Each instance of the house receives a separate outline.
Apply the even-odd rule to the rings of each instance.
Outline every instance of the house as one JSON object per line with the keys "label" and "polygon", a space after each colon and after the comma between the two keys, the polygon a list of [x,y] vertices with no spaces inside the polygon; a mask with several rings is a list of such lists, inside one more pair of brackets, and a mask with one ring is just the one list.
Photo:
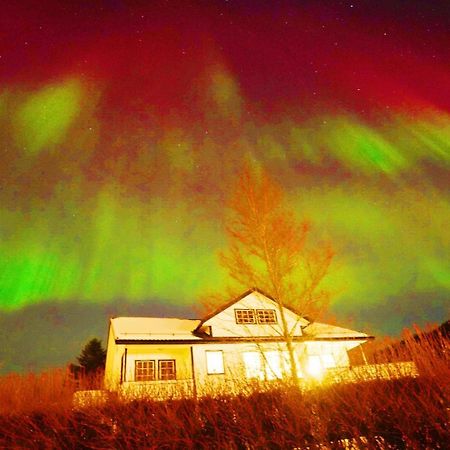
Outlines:
{"label": "house", "polygon": [[[145,394],[165,397],[169,395],[200,395],[219,389],[239,390],[257,381],[264,383],[279,379],[290,373],[290,360],[282,330],[279,305],[273,299],[256,289],[251,289],[201,320],[169,318],[127,317],[112,318],[110,322],[105,373],[105,386],[109,390],[132,396],[139,396]],[[285,319],[291,334],[299,379],[320,378],[326,371],[349,366],[348,350],[358,346],[372,337],[366,334],[339,327],[316,322],[310,322],[288,308],[283,308]]]}

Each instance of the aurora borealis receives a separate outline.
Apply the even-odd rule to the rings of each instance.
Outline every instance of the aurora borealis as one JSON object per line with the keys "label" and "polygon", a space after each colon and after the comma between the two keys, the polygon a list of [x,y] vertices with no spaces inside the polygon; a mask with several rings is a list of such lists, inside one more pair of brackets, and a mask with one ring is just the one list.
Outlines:
{"label": "aurora borealis", "polygon": [[[266,2],[244,1],[102,1],[18,1],[2,7],[0,61],[0,247],[0,333],[4,347],[0,351],[0,371],[43,367],[68,362],[88,337],[105,335],[108,314],[124,313],[196,315],[197,298],[227,285],[216,255],[226,244],[223,231],[224,203],[245,160],[265,167],[284,188],[297,216],[311,220],[314,238],[332,242],[337,254],[327,285],[333,292],[332,313],[349,325],[378,334],[398,334],[404,326],[448,320],[450,277],[448,262],[450,206],[448,192],[450,152],[449,7],[446,1],[288,1]],[[29,353],[21,359],[16,356],[26,348]]]}

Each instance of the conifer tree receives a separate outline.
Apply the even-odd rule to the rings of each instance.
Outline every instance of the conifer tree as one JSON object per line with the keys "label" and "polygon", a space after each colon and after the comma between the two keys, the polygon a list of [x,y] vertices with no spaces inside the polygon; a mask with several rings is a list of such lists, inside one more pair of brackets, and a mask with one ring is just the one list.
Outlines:
{"label": "conifer tree", "polygon": [[86,374],[94,373],[100,369],[104,369],[105,365],[106,357],[106,350],[102,346],[102,344],[100,340],[96,338],[93,338],[85,345],[80,354],[77,358],[78,363],[84,370]]}

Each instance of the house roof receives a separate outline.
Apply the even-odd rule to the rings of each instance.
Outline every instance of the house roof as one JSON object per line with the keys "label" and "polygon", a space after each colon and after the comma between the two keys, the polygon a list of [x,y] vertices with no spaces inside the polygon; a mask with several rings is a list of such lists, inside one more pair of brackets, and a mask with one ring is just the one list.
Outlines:
{"label": "house roof", "polygon": [[193,332],[199,324],[200,320],[189,319],[167,318],[137,317],[119,317],[111,319],[111,326],[116,340],[156,341],[189,340],[201,340],[201,338],[194,335]]}
{"label": "house roof", "polygon": [[[222,305],[215,310],[211,312],[201,319],[199,326],[198,324],[198,329],[207,321],[220,313],[234,304],[238,302],[254,292],[256,292],[262,295],[273,302],[278,304],[276,300],[270,295],[258,288],[254,287],[249,289],[242,294],[228,302]],[[288,306],[283,306],[283,308],[287,309],[299,316],[301,315],[292,308]],[[305,321],[310,322],[306,318],[302,317]]]}
{"label": "house roof", "polygon": [[[275,302],[273,298],[258,289],[254,288],[247,291],[240,296],[227,303],[212,313],[201,319],[160,318],[146,317],[119,317],[111,319],[111,328],[116,341],[129,342],[138,342],[165,341],[173,343],[185,342],[189,341],[193,343],[199,341],[215,341],[216,339],[199,331],[202,325],[208,320],[226,309],[253,292],[257,292]],[[366,334],[337,326],[316,322],[309,322],[303,329],[303,340],[341,340],[349,339],[353,340],[358,339],[364,340],[374,338]],[[294,310],[286,308],[297,314]],[[244,337],[238,337],[234,339],[241,339]],[[262,340],[267,338],[260,337]]]}
{"label": "house roof", "polygon": [[303,328],[303,333],[306,338],[310,338],[315,340],[328,339],[341,339],[345,338],[356,339],[369,339],[374,337],[368,335],[364,333],[336,326],[322,323],[318,322],[312,322]]}

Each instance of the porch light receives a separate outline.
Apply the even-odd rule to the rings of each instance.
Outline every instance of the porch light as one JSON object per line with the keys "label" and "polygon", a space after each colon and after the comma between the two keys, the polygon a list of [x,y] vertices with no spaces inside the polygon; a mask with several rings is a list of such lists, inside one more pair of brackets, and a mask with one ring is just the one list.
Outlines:
{"label": "porch light", "polygon": [[309,356],[306,370],[309,375],[317,379],[322,378],[324,372],[321,360],[319,356]]}

